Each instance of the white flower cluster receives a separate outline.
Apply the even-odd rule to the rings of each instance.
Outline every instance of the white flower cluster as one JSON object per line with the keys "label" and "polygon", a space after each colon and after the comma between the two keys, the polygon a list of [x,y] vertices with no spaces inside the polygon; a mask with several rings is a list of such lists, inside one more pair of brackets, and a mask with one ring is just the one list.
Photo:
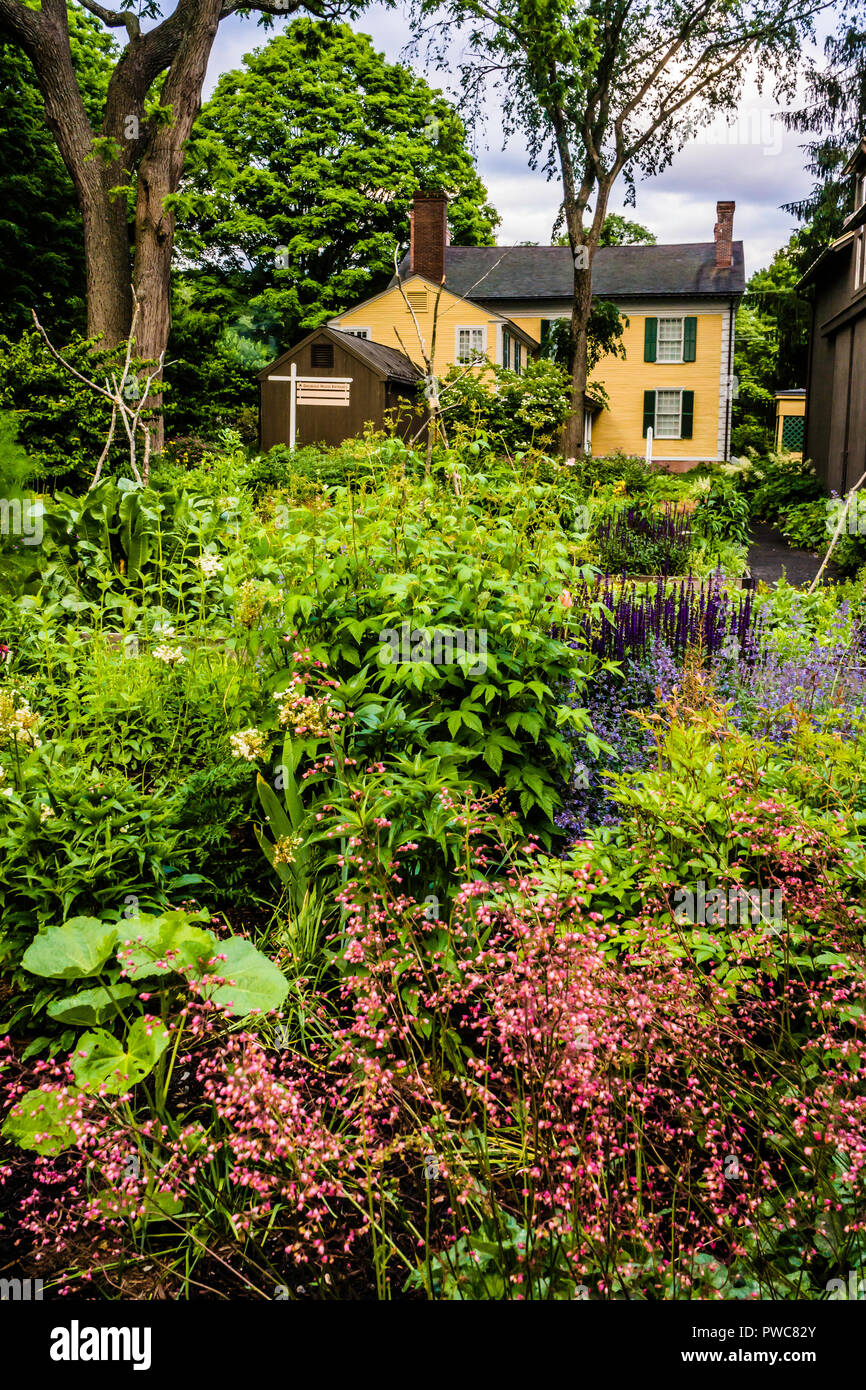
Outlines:
{"label": "white flower cluster", "polygon": [[194,562],[205,578],[212,578],[223,572],[224,567],[220,559],[215,555],[203,551]]}
{"label": "white flower cluster", "polygon": [[230,742],[233,755],[251,762],[256,761],[264,753],[264,737],[263,733],[254,728],[248,728],[230,736]]}
{"label": "white flower cluster", "polygon": [[175,666],[173,665],[184,663],[186,659],[180,646],[172,648],[166,645],[160,645],[153,650],[154,658],[167,665]]}
{"label": "white flower cluster", "polygon": [[35,747],[41,746],[41,741],[35,732],[41,717],[32,711],[28,702],[13,689],[0,690],[0,737],[5,737],[14,742]]}

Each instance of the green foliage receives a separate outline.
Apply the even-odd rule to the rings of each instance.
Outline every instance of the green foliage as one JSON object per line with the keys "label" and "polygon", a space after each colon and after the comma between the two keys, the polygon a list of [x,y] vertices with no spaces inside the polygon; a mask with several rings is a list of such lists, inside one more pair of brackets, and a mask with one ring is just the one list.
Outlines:
{"label": "green foliage", "polygon": [[[783,535],[795,547],[813,550],[822,555],[827,551],[835,531],[838,517],[829,506],[827,498],[815,501],[799,503],[784,510],[779,517],[779,525]],[[851,533],[844,527],[832,552],[832,561],[844,575],[853,576],[866,562],[866,536]]]}
{"label": "green foliage", "polygon": [[811,463],[807,460],[801,460],[783,451],[754,462],[749,472],[742,475],[740,484],[748,496],[753,517],[774,524],[795,504],[816,501],[824,495]]}
{"label": "green foliage", "polygon": [[183,359],[171,370],[175,391],[171,417],[174,429],[207,433],[237,418],[238,407],[258,404],[254,373],[305,332],[384,287],[393,273],[395,252],[404,244],[412,195],[421,188],[444,187],[456,191],[447,208],[452,237],[460,245],[490,244],[497,219],[467,148],[465,129],[450,102],[404,65],[387,63],[368,37],[343,25],[304,18],[293,19],[286,31],[244,57],[242,68],[223,74],[196,123],[187,147],[184,180],[176,199],[178,242],[189,266],[175,280],[173,357]]}
{"label": "green foliage", "polygon": [[[65,1104],[39,1105],[40,1091],[31,1091],[9,1110],[2,1133],[22,1147],[43,1153],[59,1151],[71,1142],[72,1132],[68,1120],[81,1093],[125,1095],[157,1069],[157,1085],[151,1109],[160,1114],[178,1050],[176,1042],[169,1066],[165,1055],[171,1040],[170,1026],[182,1028],[191,982],[201,996],[236,1018],[277,1009],[286,997],[289,988],[280,970],[247,939],[234,935],[222,940],[198,924],[209,919],[207,914],[172,911],[157,917],[135,915],[112,923],[94,918],[76,918],[38,934],[21,961],[24,970],[47,980],[96,980],[100,983],[70,996],[52,999],[48,1015],[77,1027],[91,1027],[95,1021],[111,1021],[111,1030],[101,1027],[80,1035],[69,1058],[76,1085],[65,1090]],[[156,1016],[149,1009],[154,996],[160,1010]],[[62,1034],[66,1047],[75,1034]]]}
{"label": "green foliage", "polygon": [[[16,341],[0,337],[0,411],[10,412],[17,422],[18,440],[32,460],[34,478],[45,485],[84,488],[89,483],[108,436],[111,417],[111,405],[54,360],[36,329],[29,329]],[[100,383],[111,372],[120,375],[125,350],[100,351],[94,341],[77,336],[59,348],[66,359],[84,375]],[[129,451],[123,431],[119,426],[105,469],[105,473],[129,470]]]}
{"label": "green foliage", "polygon": [[487,436],[495,448],[511,454],[534,447],[541,450],[553,448],[569,411],[570,401],[569,381],[564,371],[549,360],[542,359],[529,363],[521,374],[494,364],[481,376],[453,364],[442,381],[440,395],[447,423],[473,435],[480,432]]}
{"label": "green foliage", "polygon": [[742,546],[748,541],[750,514],[748,502],[742,493],[731,480],[715,479],[709,487],[698,494],[692,514],[693,524],[700,534],[711,540],[728,541]]}
{"label": "green foliage", "polygon": [[[85,328],[85,286],[82,219],[76,204],[74,187],[45,118],[44,102],[29,60],[19,48],[0,43],[0,88],[4,95],[0,121],[0,332],[14,338],[31,327],[30,309],[35,309],[48,330],[66,337]],[[99,21],[75,4],[67,5],[70,51],[85,109],[91,121],[100,122],[116,46]]]}
{"label": "green foliage", "polygon": [[608,213],[603,223],[599,239],[599,246],[630,245],[657,245],[657,235],[641,224],[630,220],[619,214]]}
{"label": "green foliage", "polygon": [[752,275],[738,310],[735,329],[734,371],[739,381],[738,398],[733,402],[732,449],[737,452],[752,450],[761,454],[772,448],[775,430],[775,392],[802,386],[805,382],[810,315],[809,303],[797,288],[804,269],[800,259],[801,235],[795,232],[787,245],[776,253],[769,267]]}

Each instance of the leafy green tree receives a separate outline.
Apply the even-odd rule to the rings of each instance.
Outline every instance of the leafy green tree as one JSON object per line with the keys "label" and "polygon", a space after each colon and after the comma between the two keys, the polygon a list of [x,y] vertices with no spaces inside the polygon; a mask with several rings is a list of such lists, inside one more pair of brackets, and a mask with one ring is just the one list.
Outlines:
{"label": "leafy green tree", "polygon": [[813,16],[828,0],[621,0],[455,0],[415,0],[421,30],[438,23],[443,63],[454,22],[468,25],[461,85],[468,101],[480,98],[490,78],[499,85],[502,126],[506,134],[518,129],[526,135],[532,162],[561,177],[565,222],[575,259],[571,329],[572,409],[563,444],[575,457],[583,447],[589,323],[592,310],[592,264],[615,185],[621,175],[633,202],[636,179],[660,173],[702,125],[718,114],[736,110],[747,74],[757,58],[758,83],[773,81],[777,97],[792,98],[796,90],[797,54],[802,37],[813,34]]}
{"label": "leafy green tree", "polygon": [[[81,213],[87,289],[87,333],[110,349],[129,338],[135,302],[140,306],[135,347],[138,360],[162,362],[170,333],[170,277],[175,231],[174,199],[183,173],[185,147],[200,109],[209,56],[221,21],[234,13],[258,12],[266,26],[306,6],[319,11],[320,0],[177,0],[171,10],[163,0],[140,0],[135,9],[112,9],[96,0],[83,0],[83,7],[107,29],[125,31],[127,43],[113,64],[104,105],[97,121],[88,109],[85,84],[75,66],[70,15],[77,7],[63,0],[0,0],[0,38],[24,52],[32,65],[45,105],[46,120],[74,185]],[[327,14],[357,14],[364,0],[326,0]],[[157,415],[156,444],[161,444],[162,416]]]}
{"label": "leafy green tree", "polygon": [[862,0],[848,0],[841,10],[836,31],[825,39],[823,64],[811,58],[808,63],[804,88],[804,104],[781,116],[788,128],[811,136],[803,145],[809,171],[816,180],[806,198],[787,204],[785,208],[806,224],[801,233],[798,252],[800,266],[804,271],[826,245],[840,234],[845,217],[853,210],[853,192],[851,178],[841,178],[841,171],[866,129],[866,3]]}
{"label": "leafy green tree", "polygon": [[179,245],[188,261],[198,262],[214,284],[221,280],[233,324],[238,305],[249,305],[261,323],[271,325],[282,345],[386,285],[394,272],[394,254],[407,239],[409,209],[414,192],[427,187],[444,187],[452,193],[448,214],[452,240],[463,245],[490,244],[498,221],[466,146],[464,128],[448,102],[405,66],[386,62],[368,37],[347,27],[302,19],[245,58],[243,68],[224,74],[196,124],[187,152],[187,169],[179,207]]}
{"label": "leafy green tree", "polygon": [[[82,221],[73,185],[45,119],[43,99],[27,55],[13,45],[0,42],[0,89],[4,93],[0,113],[0,332],[12,336],[31,326],[30,310],[35,307],[43,322],[62,337],[84,328],[86,317]],[[116,45],[93,17],[74,6],[69,13],[70,49],[86,109],[92,122],[100,119]]]}
{"label": "leafy green tree", "polygon": [[739,381],[738,398],[733,405],[732,448],[738,452],[750,449],[764,453],[772,446],[774,426],[774,392],[805,386],[810,318],[809,302],[798,291],[802,253],[802,235],[795,232],[788,245],[776,253],[769,267],[758,271],[750,279],[736,320],[734,369]]}
{"label": "leafy green tree", "polygon": [[657,245],[657,236],[641,224],[627,219],[619,214],[607,214],[600,232],[599,246],[630,245]]}

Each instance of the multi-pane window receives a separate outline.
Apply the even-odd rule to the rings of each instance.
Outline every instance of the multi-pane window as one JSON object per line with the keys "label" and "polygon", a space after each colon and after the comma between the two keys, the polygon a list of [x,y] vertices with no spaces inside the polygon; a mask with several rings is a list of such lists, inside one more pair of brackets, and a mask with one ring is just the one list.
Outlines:
{"label": "multi-pane window", "polygon": [[655,437],[673,439],[681,437],[681,426],[682,392],[678,390],[657,390],[655,394],[656,398],[655,407]]}
{"label": "multi-pane window", "polygon": [[465,327],[457,329],[457,358],[459,362],[470,362],[484,355],[486,348],[486,328]]}
{"label": "multi-pane window", "polygon": [[350,328],[346,330],[351,336],[356,336],[365,340],[370,340],[370,330],[365,328]]}
{"label": "multi-pane window", "polygon": [[681,362],[683,358],[683,318],[667,318],[659,317],[658,322],[657,353],[656,358],[657,362]]}
{"label": "multi-pane window", "polygon": [[856,239],[854,247],[854,278],[853,287],[855,292],[863,288],[866,283],[866,231],[861,231]]}
{"label": "multi-pane window", "polygon": [[502,364],[504,368],[510,368],[511,362],[511,335],[504,331],[502,342]]}
{"label": "multi-pane window", "polygon": [[514,369],[517,374],[520,374],[522,370],[522,344],[517,340],[514,341]]}

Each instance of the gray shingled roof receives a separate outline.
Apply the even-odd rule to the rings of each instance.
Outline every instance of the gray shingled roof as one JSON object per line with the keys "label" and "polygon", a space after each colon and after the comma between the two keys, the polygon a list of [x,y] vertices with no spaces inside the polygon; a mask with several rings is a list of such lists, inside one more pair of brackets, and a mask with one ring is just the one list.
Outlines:
{"label": "gray shingled roof", "polygon": [[[667,296],[724,295],[741,294],[745,287],[743,243],[737,240],[732,247],[733,265],[720,270],[715,263],[715,243],[606,247],[598,249],[593,264],[593,291],[596,296],[614,298]],[[450,247],[446,251],[446,287],[457,295],[487,302],[536,299],[561,300],[571,298],[573,291],[572,255],[568,247],[530,246],[502,247]],[[399,268],[404,277],[408,272],[408,257]]]}
{"label": "gray shingled roof", "polygon": [[356,336],[345,331],[329,327],[326,331],[345,339],[351,338],[351,349],[367,361],[374,368],[385,373],[388,379],[410,382],[416,382],[421,375],[418,369],[405,354],[395,348]]}

